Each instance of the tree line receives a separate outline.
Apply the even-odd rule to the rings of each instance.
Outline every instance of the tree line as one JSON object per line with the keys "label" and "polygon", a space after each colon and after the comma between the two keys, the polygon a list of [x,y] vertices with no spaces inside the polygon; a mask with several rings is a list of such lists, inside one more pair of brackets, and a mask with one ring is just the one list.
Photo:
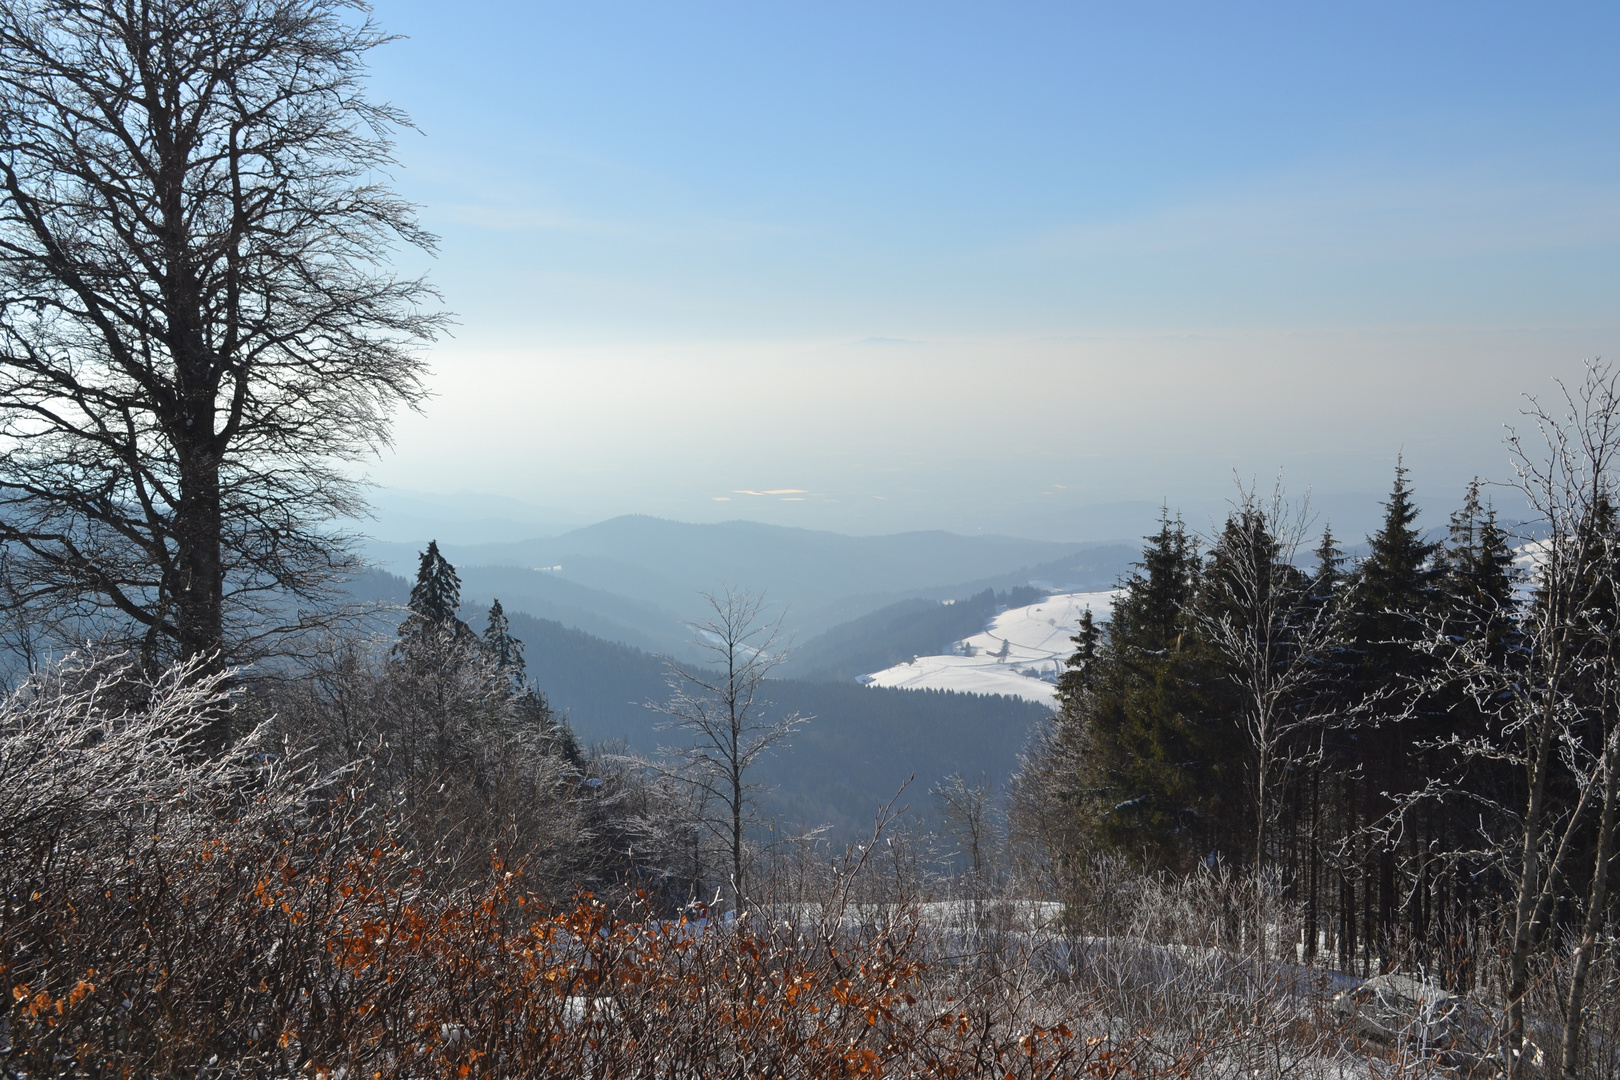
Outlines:
{"label": "tree line", "polygon": [[1504,524],[1476,479],[1438,537],[1426,535],[1401,464],[1364,558],[1349,560],[1327,526],[1307,552],[1309,513],[1277,492],[1243,491],[1220,529],[1205,540],[1166,512],[1116,599],[1106,627],[1086,617],[1062,677],[1055,723],[1025,763],[1018,810],[1060,864],[1074,865],[1096,851],[1117,851],[1145,868],[1184,873],[1217,862],[1273,877],[1302,914],[1298,958],[1364,974],[1420,969],[1458,989],[1500,992],[1511,1013],[1510,1039],[1525,1039],[1522,1003],[1541,959],[1565,951],[1566,1067],[1572,1068],[1588,991],[1584,977],[1616,914],[1610,891],[1620,796],[1616,592],[1620,551],[1614,471],[1620,409],[1614,369],[1596,366],[1552,408],[1533,402],[1529,413],[1542,446],[1512,440],[1518,475],[1510,490],[1529,503],[1530,521]]}

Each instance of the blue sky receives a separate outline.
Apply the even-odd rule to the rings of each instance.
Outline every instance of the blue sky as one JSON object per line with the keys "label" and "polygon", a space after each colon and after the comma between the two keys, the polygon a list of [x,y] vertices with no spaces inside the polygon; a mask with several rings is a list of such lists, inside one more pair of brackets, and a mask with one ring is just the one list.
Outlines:
{"label": "blue sky", "polygon": [[862,532],[927,527],[1077,537],[1095,502],[1223,498],[1234,470],[1325,493],[1385,490],[1396,453],[1404,451],[1422,489],[1444,495],[1475,473],[1506,476],[1501,426],[1516,419],[1520,397],[1620,346],[1620,67],[1613,62],[1620,12],[1612,5],[683,4],[382,2],[376,19],[407,38],[375,53],[373,91],[410,111],[422,131],[402,136],[397,182],[442,241],[428,268],[460,325],[433,353],[436,401],[398,426],[398,448],[370,471],[387,486],[513,494],[579,521],[629,511],[696,520],[738,516]]}

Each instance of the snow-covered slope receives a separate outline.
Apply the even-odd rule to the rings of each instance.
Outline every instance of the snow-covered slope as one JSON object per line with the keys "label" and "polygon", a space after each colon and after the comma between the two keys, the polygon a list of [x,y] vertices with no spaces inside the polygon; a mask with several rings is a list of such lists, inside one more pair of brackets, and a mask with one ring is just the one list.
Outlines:
{"label": "snow-covered slope", "polygon": [[1055,594],[1033,605],[1008,610],[996,616],[986,630],[956,643],[951,654],[921,657],[863,677],[862,682],[886,687],[952,690],[984,694],[1006,694],[1045,704],[1054,701],[1055,684],[1066,658],[1073,652],[1072,638],[1086,609],[1092,610],[1094,619],[1106,620],[1115,591]]}

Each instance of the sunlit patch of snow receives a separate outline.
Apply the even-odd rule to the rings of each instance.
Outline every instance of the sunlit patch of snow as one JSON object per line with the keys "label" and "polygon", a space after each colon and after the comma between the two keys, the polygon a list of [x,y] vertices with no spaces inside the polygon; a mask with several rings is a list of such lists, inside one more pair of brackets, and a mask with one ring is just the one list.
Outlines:
{"label": "sunlit patch of snow", "polygon": [[863,677],[862,681],[872,685],[897,688],[950,690],[975,693],[1011,695],[1044,704],[1053,703],[1056,682],[1073,647],[1072,638],[1079,626],[1082,613],[1089,609],[1100,622],[1108,618],[1115,591],[1055,594],[1033,605],[1006,610],[994,618],[986,630],[956,643],[950,654],[922,657]]}

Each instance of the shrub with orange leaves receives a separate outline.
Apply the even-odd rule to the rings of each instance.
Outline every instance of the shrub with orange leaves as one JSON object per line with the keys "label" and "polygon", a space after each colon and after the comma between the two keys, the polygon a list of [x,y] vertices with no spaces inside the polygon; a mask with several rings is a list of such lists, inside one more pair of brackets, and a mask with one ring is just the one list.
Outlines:
{"label": "shrub with orange leaves", "polygon": [[380,843],[362,857],[333,858],[289,842],[274,862],[225,846],[123,893],[116,904],[54,903],[49,957],[10,948],[8,966],[29,976],[14,988],[6,1066],[31,1076],[188,1074],[209,1061],[267,1075],[700,1077],[717,1074],[831,1078],[895,1075],[1031,1077],[1189,1074],[1186,1061],[1148,1070],[1148,1047],[1081,1037],[1083,1018],[1040,1027],[1003,1012],[928,999],[922,930],[914,919],[864,929],[830,920],[807,926],[711,920],[701,908],[675,919],[658,918],[636,897],[619,913],[590,895],[561,910],[547,910],[519,891],[520,877],[498,869],[486,883],[448,895],[414,893],[399,850]]}
{"label": "shrub with orange leaves", "polygon": [[1122,1017],[1109,989],[1132,984],[1093,947],[1081,966],[1048,971],[1038,957],[1054,937],[1025,950],[1007,937],[976,943],[924,921],[915,896],[855,899],[876,835],[818,885],[730,918],[696,905],[672,915],[665,898],[643,892],[548,903],[555,889],[492,857],[481,874],[447,873],[360,788],[357,771],[320,778],[268,753],[251,738],[222,758],[202,761],[187,753],[198,725],[229,703],[223,680],[194,672],[139,685],[137,674],[88,670],[55,686],[40,684],[0,705],[0,984],[11,991],[0,1021],[0,1073],[10,1076],[606,1077],[738,1077],[1155,1078],[1251,1074],[1254,1060],[1284,1060],[1266,1040],[1284,1031],[1261,980],[1233,997],[1227,983],[1214,1022],[1168,1030]]}

